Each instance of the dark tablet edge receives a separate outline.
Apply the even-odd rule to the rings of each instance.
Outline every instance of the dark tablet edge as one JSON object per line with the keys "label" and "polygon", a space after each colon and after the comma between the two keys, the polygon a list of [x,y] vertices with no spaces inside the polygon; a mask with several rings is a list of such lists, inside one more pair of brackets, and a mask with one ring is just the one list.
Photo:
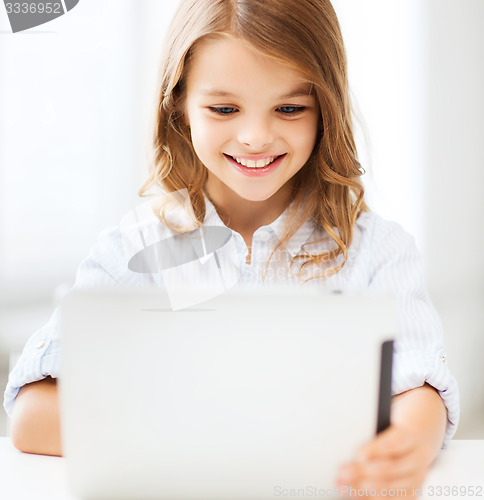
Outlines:
{"label": "dark tablet edge", "polygon": [[381,350],[380,378],[379,389],[378,413],[377,420],[377,434],[388,428],[390,424],[391,404],[392,400],[391,385],[392,376],[393,352],[394,340],[389,340],[382,343]]}

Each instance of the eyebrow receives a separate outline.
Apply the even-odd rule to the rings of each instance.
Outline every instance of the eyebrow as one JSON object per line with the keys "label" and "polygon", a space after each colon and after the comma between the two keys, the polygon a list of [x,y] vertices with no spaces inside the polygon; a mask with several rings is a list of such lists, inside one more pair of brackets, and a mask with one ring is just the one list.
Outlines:
{"label": "eyebrow", "polygon": [[[311,96],[312,85],[305,88],[298,88],[292,91],[287,94],[280,96],[279,99],[286,99],[304,96]],[[239,97],[235,94],[224,90],[216,89],[209,89],[201,91],[201,94],[205,96],[222,97]]]}

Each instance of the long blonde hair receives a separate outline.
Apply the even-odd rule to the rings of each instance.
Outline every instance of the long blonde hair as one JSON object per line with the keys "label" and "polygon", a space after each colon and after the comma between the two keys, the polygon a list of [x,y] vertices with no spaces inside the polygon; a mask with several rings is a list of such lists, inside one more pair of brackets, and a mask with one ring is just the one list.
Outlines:
{"label": "long blonde hair", "polygon": [[[367,210],[364,200],[364,190],[359,177],[363,171],[358,160],[353,133],[352,116],[348,88],[346,55],[337,17],[329,0],[182,0],[170,27],[166,40],[154,137],[154,158],[149,177],[138,193],[143,196],[154,186],[161,187],[166,193],[187,188],[197,225],[201,226],[205,217],[206,208],[203,191],[208,172],[197,156],[191,142],[189,129],[183,120],[183,106],[186,95],[187,70],[196,44],[207,37],[230,36],[243,41],[261,53],[297,70],[311,82],[321,113],[316,145],[307,163],[294,177],[293,209],[287,218],[284,235],[271,254],[284,247],[308,217],[318,226],[324,229],[334,244],[327,252],[313,255],[308,250],[292,259],[301,261],[301,270],[310,263],[325,268],[324,276],[334,274],[344,266],[352,239],[355,222],[361,212]],[[327,263],[335,263],[337,256],[342,256],[338,265],[328,268]],[[169,224],[162,212],[158,214],[163,223]]]}

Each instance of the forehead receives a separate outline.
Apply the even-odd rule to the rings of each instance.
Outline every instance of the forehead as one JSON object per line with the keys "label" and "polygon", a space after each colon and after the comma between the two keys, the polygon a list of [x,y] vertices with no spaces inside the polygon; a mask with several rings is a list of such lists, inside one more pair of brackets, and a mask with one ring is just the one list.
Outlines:
{"label": "forehead", "polygon": [[226,38],[204,40],[198,43],[193,53],[187,78],[187,89],[189,94],[194,93],[200,96],[230,96],[242,97],[256,94],[260,97],[281,97],[295,94],[308,95],[312,88],[310,84],[299,71],[260,53],[238,39]]}

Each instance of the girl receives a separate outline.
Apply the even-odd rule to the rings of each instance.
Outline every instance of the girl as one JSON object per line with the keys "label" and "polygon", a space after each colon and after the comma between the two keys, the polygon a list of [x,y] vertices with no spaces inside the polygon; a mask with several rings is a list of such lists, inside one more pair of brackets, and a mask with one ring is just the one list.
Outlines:
{"label": "girl", "polygon": [[[384,221],[366,208],[360,177],[362,173],[353,138],[344,47],[337,18],[329,0],[183,0],[169,30],[164,57],[154,144],[156,157],[149,177],[140,194],[157,187],[166,192],[187,190],[193,226],[225,224],[232,231],[231,264],[239,270],[239,284],[298,282],[331,289],[347,290],[378,289],[390,290],[399,298],[402,328],[397,341],[394,365],[392,422],[390,427],[365,445],[350,464],[342,464],[336,483],[358,489],[406,488],[407,498],[421,485],[439,449],[453,437],[458,418],[458,393],[456,383],[446,367],[440,321],[426,293],[420,260],[412,239],[398,225]],[[30,453],[61,454],[56,379],[58,375],[58,320],[56,311],[49,323],[29,340],[18,364],[11,373],[5,396],[5,408],[12,417],[12,438],[17,448]],[[164,286],[158,274],[137,274],[129,269],[121,229],[106,231],[78,271],[75,286],[142,284]],[[161,201],[152,220],[143,221],[143,231],[167,235],[176,231],[168,206]]]}

